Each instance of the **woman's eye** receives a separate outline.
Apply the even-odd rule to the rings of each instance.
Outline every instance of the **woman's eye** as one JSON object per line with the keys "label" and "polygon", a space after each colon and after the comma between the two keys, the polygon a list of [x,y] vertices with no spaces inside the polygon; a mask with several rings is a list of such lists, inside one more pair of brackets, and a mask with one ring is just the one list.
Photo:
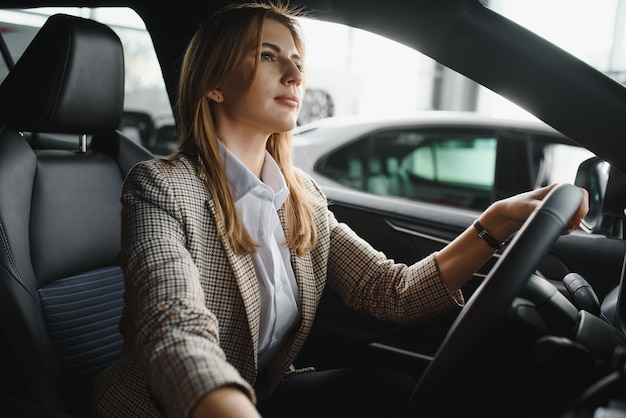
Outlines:
{"label": "woman's eye", "polygon": [[260,55],[260,61],[265,61],[269,62],[273,61],[275,57],[273,53],[269,52],[262,52]]}

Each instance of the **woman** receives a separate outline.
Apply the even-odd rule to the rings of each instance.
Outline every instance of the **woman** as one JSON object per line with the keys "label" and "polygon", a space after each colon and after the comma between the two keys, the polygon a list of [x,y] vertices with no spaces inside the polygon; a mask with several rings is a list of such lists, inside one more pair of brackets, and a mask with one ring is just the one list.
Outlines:
{"label": "woman", "polygon": [[[391,262],[335,219],[322,192],[308,176],[291,166],[291,131],[295,126],[305,89],[303,42],[292,9],[266,4],[228,6],[202,25],[188,46],[181,69],[177,108],[177,124],[180,135],[179,150],[172,156],[138,164],[128,176],[123,191],[123,246],[120,258],[126,277],[126,303],[120,326],[125,342],[120,360],[100,376],[96,392],[96,415],[105,416],[257,417],[261,416],[332,416],[332,411],[341,411],[340,401],[347,408],[339,416],[381,416],[372,411],[382,407],[386,416],[400,415],[414,382],[390,370],[294,371],[292,365],[310,330],[323,289],[331,285],[353,309],[365,309],[377,317],[410,325],[463,306],[460,286],[494,253],[493,243],[470,228],[442,250],[410,266]],[[478,219],[491,241],[502,242],[521,226],[552,187],[548,187],[494,203]],[[587,211],[586,198],[570,224],[574,229]]]}

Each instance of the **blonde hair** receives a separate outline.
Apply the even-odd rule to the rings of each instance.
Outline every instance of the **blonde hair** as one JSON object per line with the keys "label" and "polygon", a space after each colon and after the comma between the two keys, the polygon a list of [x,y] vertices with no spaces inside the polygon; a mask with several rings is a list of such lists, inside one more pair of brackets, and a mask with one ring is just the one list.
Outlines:
{"label": "blonde hair", "polygon": [[[304,43],[296,17],[301,15],[301,11],[284,4],[264,3],[246,3],[227,6],[202,24],[189,43],[181,65],[176,110],[177,125],[179,133],[178,153],[185,155],[195,164],[197,170],[203,178],[215,204],[217,217],[226,225],[222,232],[234,251],[239,255],[256,251],[257,245],[241,221],[228,185],[228,178],[220,160],[216,127],[212,109],[213,104],[206,97],[206,93],[215,89],[234,71],[239,68],[249,51],[255,48],[260,50],[264,19],[273,19],[287,27],[291,33],[300,55],[304,57]],[[277,163],[291,192],[284,205],[286,220],[286,245],[300,256],[314,246],[317,238],[313,215],[302,180],[292,166],[291,145],[291,132],[272,133],[267,142],[267,149]]]}

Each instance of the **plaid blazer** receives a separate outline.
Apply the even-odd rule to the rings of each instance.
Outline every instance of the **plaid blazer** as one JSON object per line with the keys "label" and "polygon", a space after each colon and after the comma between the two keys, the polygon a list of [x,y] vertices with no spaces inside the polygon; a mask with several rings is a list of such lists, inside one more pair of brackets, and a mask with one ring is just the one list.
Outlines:
{"label": "plaid blazer", "polygon": [[[301,172],[310,195],[318,232],[318,244],[302,258],[292,252],[291,260],[301,300],[301,318],[272,361],[260,376],[257,372],[257,353],[260,313],[258,284],[251,256],[236,256],[224,239],[224,225],[216,221],[214,204],[204,184],[189,160],[181,156],[170,163],[160,159],[138,163],[129,174],[122,190],[123,211],[121,264],[126,278],[125,308],[119,325],[125,341],[120,359],[100,375],[96,382],[94,404],[96,416],[117,417],[188,416],[191,409],[203,394],[221,385],[237,385],[252,399],[266,397],[285,375],[293,370],[292,363],[304,343],[313,323],[317,306],[326,284],[335,289],[347,305],[355,309],[366,309],[377,317],[406,324],[416,323],[457,307],[463,302],[460,292],[451,295],[439,278],[435,258],[431,255],[411,266],[394,263],[359,237],[347,225],[338,223],[329,208],[326,198],[313,180]],[[285,229],[285,219],[281,208],[278,214]]]}

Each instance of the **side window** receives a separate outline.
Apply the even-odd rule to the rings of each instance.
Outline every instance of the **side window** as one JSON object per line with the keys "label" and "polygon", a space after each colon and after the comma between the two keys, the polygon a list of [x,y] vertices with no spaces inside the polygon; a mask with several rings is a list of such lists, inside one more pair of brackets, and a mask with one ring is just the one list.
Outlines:
{"label": "side window", "polygon": [[580,146],[554,143],[554,144],[545,145],[543,149],[544,166],[544,172],[545,178],[541,180],[543,184],[560,183],[574,183],[579,165],[584,161],[594,156],[592,152]]}

